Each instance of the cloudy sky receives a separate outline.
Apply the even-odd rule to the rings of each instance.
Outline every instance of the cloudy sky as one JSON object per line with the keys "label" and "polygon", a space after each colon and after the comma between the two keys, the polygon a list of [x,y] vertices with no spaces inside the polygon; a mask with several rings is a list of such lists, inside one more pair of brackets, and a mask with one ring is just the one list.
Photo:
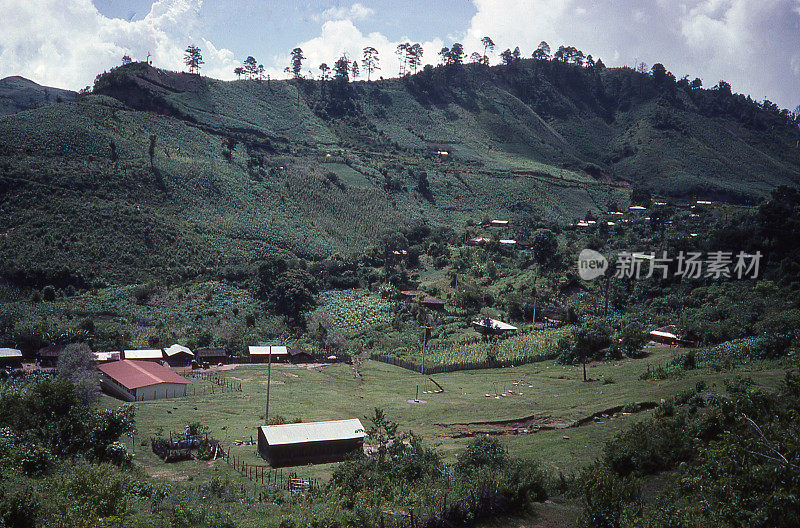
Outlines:
{"label": "cloudy sky", "polygon": [[343,53],[358,58],[364,45],[379,49],[383,77],[397,75],[397,61],[393,51],[400,41],[422,42],[425,62],[436,63],[438,49],[455,41],[463,42],[467,53],[480,49],[480,38],[488,34],[501,50],[518,46],[527,57],[543,39],[554,49],[561,44],[573,45],[602,59],[608,66],[662,63],[677,76],[700,76],[707,87],[724,78],[734,89],[758,100],[768,99],[793,110],[800,102],[800,0],[361,0],[355,3],[326,0],[0,0],[0,77],[22,75],[42,84],[75,89],[91,84],[96,74],[117,64],[124,53],[140,61],[150,52],[155,66],[181,71],[183,50],[191,42],[201,47],[206,62],[203,74],[224,79],[234,78],[233,69],[252,54],[274,78],[283,77],[290,50],[299,45],[308,59],[304,69],[318,75],[318,64],[331,63]]}

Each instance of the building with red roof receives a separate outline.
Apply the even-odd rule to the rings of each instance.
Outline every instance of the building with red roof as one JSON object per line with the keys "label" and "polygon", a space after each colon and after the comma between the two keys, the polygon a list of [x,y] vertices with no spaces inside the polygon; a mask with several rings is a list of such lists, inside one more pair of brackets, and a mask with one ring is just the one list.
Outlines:
{"label": "building with red roof", "polygon": [[127,401],[141,401],[186,396],[187,386],[192,383],[168,368],[150,361],[121,360],[103,364],[98,367],[102,374],[102,386],[105,391],[114,396]]}

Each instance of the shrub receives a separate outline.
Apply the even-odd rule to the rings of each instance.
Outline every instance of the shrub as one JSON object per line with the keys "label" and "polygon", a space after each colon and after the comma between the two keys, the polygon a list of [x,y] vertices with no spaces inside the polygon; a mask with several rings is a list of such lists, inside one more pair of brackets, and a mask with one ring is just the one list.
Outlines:
{"label": "shrub", "polygon": [[56,296],[56,292],[53,286],[48,285],[43,288],[42,293],[42,297],[44,301],[49,302],[55,301]]}
{"label": "shrub", "polygon": [[0,526],[18,528],[32,528],[36,525],[38,509],[38,503],[33,490],[28,488],[25,484],[13,485],[9,480],[5,480],[0,488]]}
{"label": "shrub", "polygon": [[459,472],[467,474],[481,468],[490,468],[495,469],[502,468],[509,460],[507,452],[500,442],[496,438],[485,435],[481,435],[473,438],[463,451],[457,457],[456,467]]}
{"label": "shrub", "polygon": [[692,434],[684,414],[652,419],[634,424],[631,429],[617,436],[605,446],[603,460],[608,467],[621,476],[650,474],[674,468],[679,462],[691,460],[696,456],[692,441]]}
{"label": "shrub", "polygon": [[46,474],[54,462],[54,458],[50,450],[36,443],[23,443],[14,450],[14,457],[17,466],[25,475],[34,476],[40,476]]}
{"label": "shrub", "polygon": [[730,393],[737,394],[741,394],[747,392],[748,389],[754,385],[753,379],[749,377],[743,377],[739,375],[736,375],[732,378],[724,380],[724,385],[726,390]]}
{"label": "shrub", "polygon": [[584,506],[579,525],[594,528],[617,528],[627,524],[623,519],[638,509],[639,487],[635,479],[631,476],[621,477],[601,464],[595,464],[582,471],[578,479],[580,483]]}

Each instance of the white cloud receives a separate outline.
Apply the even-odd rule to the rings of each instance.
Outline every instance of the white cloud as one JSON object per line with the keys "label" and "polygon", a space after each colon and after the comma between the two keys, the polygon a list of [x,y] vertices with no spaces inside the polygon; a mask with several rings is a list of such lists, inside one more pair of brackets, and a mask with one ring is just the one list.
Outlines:
{"label": "white cloud", "polygon": [[[399,69],[399,59],[395,53],[398,43],[413,41],[409,38],[403,38],[397,41],[393,41],[377,31],[369,34],[362,33],[351,20],[331,20],[323,23],[320,35],[296,45],[302,49],[305,57],[303,72],[305,76],[311,75],[318,77],[320,72],[318,66],[322,63],[332,66],[336,59],[344,54],[351,60],[361,61],[363,48],[369,46],[376,48],[379,53],[380,69],[373,74],[372,78],[397,76]],[[437,53],[445,44],[438,38],[431,41],[421,42],[424,50],[423,64],[436,63],[438,59]],[[289,64],[289,55],[274,57],[274,64]],[[283,68],[276,67],[269,70],[272,76],[284,78]],[[366,72],[361,73],[366,78]]]}
{"label": "white cloud", "polygon": [[157,0],[143,19],[134,21],[110,18],[99,13],[90,0],[27,0],[23,2],[0,0],[0,11],[3,15],[2,31],[0,31],[0,77],[11,75],[22,75],[42,84],[75,89],[91,84],[96,74],[119,64],[122,56],[126,54],[137,60],[145,60],[149,51],[154,64],[167,69],[184,70],[183,51],[188,44],[193,43],[201,47],[205,63],[202,74],[227,79],[233,76],[232,69],[238,64],[230,50],[217,47],[202,36],[199,15],[202,0]]}
{"label": "white cloud", "polygon": [[554,49],[563,44],[573,45],[604,60],[609,65],[634,65],[637,61],[661,62],[677,76],[689,75],[702,77],[708,86],[722,79],[730,82],[735,90],[750,94],[756,99],[767,97],[781,105],[794,107],[800,100],[800,75],[794,69],[800,62],[800,0],[698,0],[643,2],[634,0],[472,0],[477,10],[462,38],[468,52],[480,48],[479,40],[486,35],[492,37],[497,46],[497,52],[518,46],[527,57],[542,39]]}
{"label": "white cloud", "polygon": [[315,18],[318,20],[363,20],[375,14],[375,11],[371,8],[367,7],[359,3],[355,3],[348,7],[332,7],[324,11]]}

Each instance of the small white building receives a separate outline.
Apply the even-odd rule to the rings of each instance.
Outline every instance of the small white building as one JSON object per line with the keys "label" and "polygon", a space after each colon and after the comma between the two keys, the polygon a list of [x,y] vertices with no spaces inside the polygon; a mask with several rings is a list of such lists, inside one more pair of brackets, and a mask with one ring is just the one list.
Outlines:
{"label": "small white building", "polygon": [[174,344],[171,346],[164,349],[164,355],[168,364],[172,366],[184,366],[186,365],[195,358],[195,354],[187,347],[178,344]]}
{"label": "small white building", "polygon": [[151,361],[133,361],[128,359],[102,364],[98,367],[102,374],[102,386],[105,391],[114,396],[127,401],[143,401],[167,398],[182,397],[186,395],[187,386],[192,383],[166,367]]}
{"label": "small white building", "polygon": [[262,426],[258,428],[258,451],[260,456],[266,460],[274,467],[302,465],[312,463],[324,463],[345,460],[355,455],[363,453],[363,441],[367,433],[359,419],[355,419],[325,421]]}
{"label": "small white building", "polygon": [[519,329],[515,326],[495,319],[489,318],[488,320],[478,319],[473,321],[472,324],[473,328],[478,332],[484,334],[501,334],[515,332]]}
{"label": "small white building", "polygon": [[123,350],[123,359],[129,360],[150,361],[161,361],[163,358],[163,352],[159,349],[138,349],[134,350]]}
{"label": "small white building", "polygon": [[248,346],[248,352],[252,362],[284,361],[289,357],[287,346]]}

